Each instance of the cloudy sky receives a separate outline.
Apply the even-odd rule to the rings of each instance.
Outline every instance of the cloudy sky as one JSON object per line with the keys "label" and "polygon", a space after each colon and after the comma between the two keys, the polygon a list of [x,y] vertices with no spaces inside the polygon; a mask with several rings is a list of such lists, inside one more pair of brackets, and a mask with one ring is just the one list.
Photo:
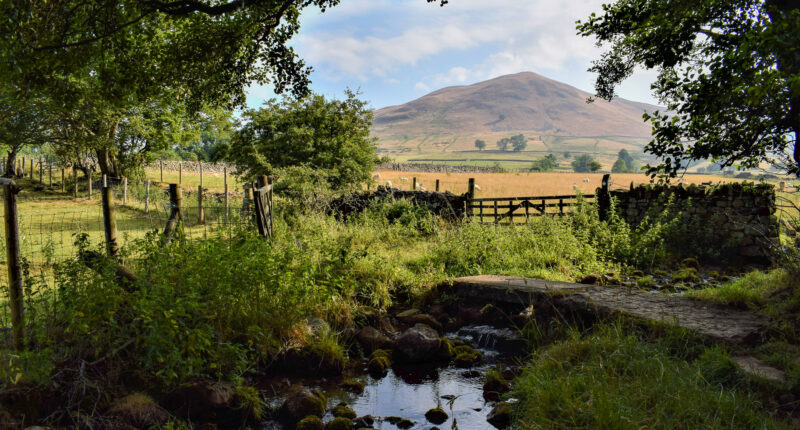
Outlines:
{"label": "cloudy sky", "polygon": [[[377,108],[404,103],[446,86],[470,84],[506,74],[529,70],[593,93],[593,75],[586,70],[601,51],[592,40],[576,35],[575,22],[599,11],[603,0],[452,0],[444,7],[421,0],[342,0],[341,4],[323,13],[309,9],[303,14],[301,30],[292,43],[301,57],[314,68],[312,89],[327,96],[342,98],[345,88],[360,89],[364,98]],[[655,74],[643,71],[630,78],[618,91],[623,98],[656,104],[648,87]],[[255,107],[274,95],[270,87],[255,86],[249,89],[248,105]]]}

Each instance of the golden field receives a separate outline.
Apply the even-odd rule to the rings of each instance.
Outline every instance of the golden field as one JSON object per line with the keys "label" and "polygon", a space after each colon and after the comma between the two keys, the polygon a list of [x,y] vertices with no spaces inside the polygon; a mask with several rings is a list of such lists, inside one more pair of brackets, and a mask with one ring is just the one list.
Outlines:
{"label": "golden field", "polygon": [[[469,177],[475,178],[480,189],[476,191],[476,197],[518,197],[575,194],[576,189],[585,194],[593,194],[596,188],[600,187],[603,174],[599,173],[450,173],[404,172],[388,170],[379,170],[375,172],[380,175],[379,183],[384,184],[388,179],[395,188],[410,189],[413,178],[426,189],[430,191],[434,191],[436,179],[440,179],[440,191],[449,191],[459,195],[466,192]],[[632,181],[636,185],[650,183],[650,177],[643,174],[611,174],[612,189],[623,188],[628,189]],[[711,175],[686,175],[680,179],[683,183],[723,182],[737,181],[737,179]]]}

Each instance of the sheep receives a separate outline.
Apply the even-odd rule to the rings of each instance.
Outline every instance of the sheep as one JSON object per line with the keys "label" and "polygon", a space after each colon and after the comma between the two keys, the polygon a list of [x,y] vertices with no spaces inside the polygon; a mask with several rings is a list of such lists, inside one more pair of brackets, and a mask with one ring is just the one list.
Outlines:
{"label": "sheep", "polygon": [[400,177],[399,180],[403,182],[407,182],[409,179],[406,177]]}
{"label": "sheep", "polygon": [[589,178],[584,178],[583,181],[584,183],[588,183],[590,182]]}
{"label": "sheep", "polygon": [[576,190],[578,188],[576,184],[574,182],[572,186],[573,190]]}
{"label": "sheep", "polygon": [[373,179],[379,180],[381,177],[379,173],[376,173],[372,175]]}
{"label": "sheep", "polygon": [[481,190],[481,187],[477,184],[475,184],[474,187],[476,190]]}
{"label": "sheep", "polygon": [[421,184],[417,184],[419,185],[419,189],[422,191],[426,191],[426,188]]}
{"label": "sheep", "polygon": [[393,185],[391,181],[389,180],[388,179],[385,183],[386,187],[391,188],[392,188]]}

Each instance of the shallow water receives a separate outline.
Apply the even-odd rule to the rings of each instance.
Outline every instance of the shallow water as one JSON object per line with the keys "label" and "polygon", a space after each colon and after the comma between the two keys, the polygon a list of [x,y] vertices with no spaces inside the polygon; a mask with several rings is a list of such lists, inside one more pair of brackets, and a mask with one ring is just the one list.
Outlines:
{"label": "shallow water", "polygon": [[[354,377],[365,383],[365,390],[361,395],[343,391],[336,386],[341,379],[302,380],[303,385],[321,389],[327,396],[329,409],[342,402],[355,411],[358,416],[371,415],[375,420],[373,427],[378,429],[395,430],[397,426],[386,421],[386,417],[399,417],[411,420],[416,424],[410,429],[430,429],[435,426],[441,429],[464,430],[495,429],[486,419],[495,402],[484,400],[482,388],[487,370],[496,366],[501,367],[514,363],[513,355],[492,350],[486,346],[505,344],[498,340],[506,336],[515,336],[514,332],[507,329],[494,329],[488,326],[473,326],[445,336],[454,339],[462,339],[483,353],[482,364],[466,369],[453,366],[437,367],[428,365],[393,367],[385,377],[376,378],[363,374]],[[438,426],[425,419],[425,413],[436,406],[448,413],[448,420]],[[267,422],[261,429],[280,429],[278,422]],[[327,422],[334,417],[328,411],[322,421]]]}

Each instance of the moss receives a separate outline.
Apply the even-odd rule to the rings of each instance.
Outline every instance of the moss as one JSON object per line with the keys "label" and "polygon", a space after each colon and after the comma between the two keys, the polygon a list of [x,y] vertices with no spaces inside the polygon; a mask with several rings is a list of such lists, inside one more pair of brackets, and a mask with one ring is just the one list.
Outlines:
{"label": "moss", "polygon": [[332,413],[334,417],[340,417],[352,419],[355,419],[357,415],[354,410],[348,407],[344,404],[339,404],[332,409]]}
{"label": "moss", "polygon": [[632,277],[637,278],[645,276],[645,273],[641,270],[634,270],[630,273]]}
{"label": "moss", "polygon": [[695,258],[686,258],[681,261],[682,266],[686,267],[687,268],[699,269],[700,265],[697,259]]}
{"label": "moss", "polygon": [[396,425],[398,423],[402,420],[402,417],[396,416],[388,416],[384,418],[384,421],[388,422],[388,423]]}
{"label": "moss", "polygon": [[437,352],[437,358],[444,361],[449,361],[453,356],[454,352],[454,348],[449,338],[442,337],[444,338],[440,338],[440,342],[439,349]]}
{"label": "moss", "polygon": [[680,270],[673,274],[671,279],[673,283],[681,283],[688,284],[700,282],[701,278],[696,268],[687,267]]}
{"label": "moss", "polygon": [[483,390],[486,392],[494,392],[499,394],[507,392],[510,390],[510,384],[497,369],[490,369],[486,374],[485,383],[484,381]]}
{"label": "moss", "polygon": [[401,429],[408,429],[414,426],[415,422],[411,420],[407,419],[402,419],[398,422],[397,422],[396,426]]}
{"label": "moss", "polygon": [[434,424],[441,424],[445,422],[449,417],[447,413],[441,408],[437,407],[438,408],[433,408],[429,410],[424,414],[427,420]]}
{"label": "moss", "polygon": [[649,289],[647,290],[654,288],[656,285],[655,281],[653,277],[648,275],[649,276],[644,276],[637,278],[636,279],[637,286],[642,289]]}
{"label": "moss", "polygon": [[480,361],[481,357],[481,352],[474,349],[468,345],[462,345],[455,348],[455,356],[454,363],[459,367],[469,367],[475,364]]}
{"label": "moss", "polygon": [[265,405],[256,388],[248,386],[239,386],[236,390],[236,402],[244,418],[248,420],[260,421],[263,417]]}
{"label": "moss", "polygon": [[325,427],[322,421],[318,416],[311,415],[304,418],[296,424],[295,429],[298,430],[323,430]]}
{"label": "moss", "polygon": [[374,377],[385,376],[391,366],[391,362],[389,356],[390,352],[383,350],[375,350],[372,354],[370,359],[368,363],[368,372]]}
{"label": "moss", "polygon": [[359,394],[363,392],[365,388],[365,384],[359,380],[351,378],[352,379],[347,379],[342,382],[339,387],[347,391],[353,392]]}
{"label": "moss", "polygon": [[325,424],[325,430],[351,430],[353,425],[352,420],[347,418],[341,417],[337,417]]}

